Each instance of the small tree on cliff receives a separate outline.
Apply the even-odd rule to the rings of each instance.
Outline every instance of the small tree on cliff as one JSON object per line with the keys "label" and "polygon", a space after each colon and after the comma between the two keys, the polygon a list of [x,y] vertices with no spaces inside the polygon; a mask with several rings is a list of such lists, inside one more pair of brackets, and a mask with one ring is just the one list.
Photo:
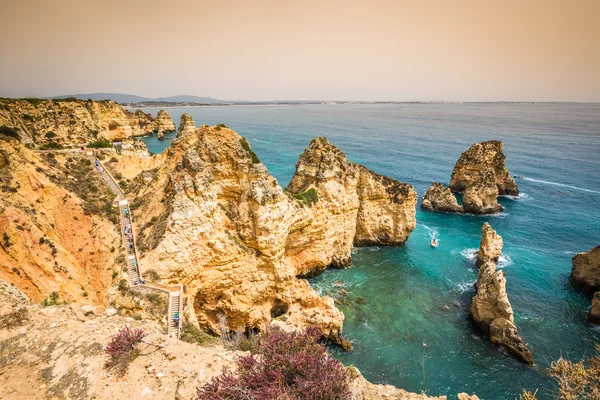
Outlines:
{"label": "small tree on cliff", "polygon": [[324,346],[319,341],[321,334],[317,328],[309,328],[303,333],[287,333],[277,330],[270,331],[257,353],[240,357],[238,361],[238,369],[236,373],[226,371],[220,376],[214,378],[203,387],[197,389],[197,400],[281,399],[298,400],[302,399],[345,400],[351,398],[350,383],[355,376],[339,362],[331,357]]}

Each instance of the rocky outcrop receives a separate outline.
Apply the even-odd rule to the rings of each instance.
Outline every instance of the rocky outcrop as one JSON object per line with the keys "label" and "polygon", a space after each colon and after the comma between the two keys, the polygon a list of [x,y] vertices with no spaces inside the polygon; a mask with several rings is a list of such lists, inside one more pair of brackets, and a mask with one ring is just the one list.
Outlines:
{"label": "rocky outcrop", "polygon": [[588,315],[588,320],[593,323],[595,324],[599,324],[600,326],[600,292],[596,292],[592,300],[591,310]]}
{"label": "rocky outcrop", "polygon": [[[343,267],[351,265],[351,250],[353,244],[357,246],[376,245],[403,245],[416,225],[415,217],[417,196],[412,186],[374,173],[363,166],[349,161],[343,152],[329,142],[323,136],[312,140],[309,146],[300,157],[296,167],[296,172],[286,190],[302,204],[308,193],[315,193],[316,200],[308,212],[303,210],[298,213],[300,222],[296,223],[301,229],[292,231],[287,241],[286,254],[296,266],[297,274],[306,276],[317,274],[327,267]],[[311,246],[307,245],[307,238],[312,238]]]}
{"label": "rocky outcrop", "polygon": [[61,301],[76,302],[83,300],[97,304],[103,304],[108,288],[111,284],[113,271],[117,272],[115,279],[120,275],[122,266],[118,264],[120,241],[119,231],[112,209],[113,193],[100,182],[89,161],[79,153],[35,154],[16,140],[7,140],[0,135],[0,185],[3,193],[0,199],[0,279],[13,285],[35,302],[41,302],[53,292],[59,293]]}
{"label": "rocky outcrop", "polygon": [[130,138],[126,138],[121,143],[121,155],[125,156],[144,157],[150,157],[150,153],[146,145],[141,141],[136,139]]}
{"label": "rocky outcrop", "polygon": [[492,179],[498,189],[498,194],[518,196],[519,190],[517,185],[506,168],[505,161],[506,158],[503,152],[503,143],[499,141],[487,141],[473,144],[468,150],[462,153],[453,170],[449,188],[454,192],[463,192],[470,186],[480,180],[480,176],[484,171],[491,170]]}
{"label": "rocky outcrop", "polygon": [[220,333],[224,317],[228,322],[228,329],[265,330],[270,324],[285,329],[296,329],[311,325],[319,328],[324,336],[344,346],[350,346],[341,336],[343,318],[330,297],[320,297],[300,275],[316,274],[329,266],[349,266],[354,241],[401,245],[414,227],[416,195],[411,186],[374,174],[362,166],[349,162],[342,152],[323,138],[315,139],[299,160],[296,174],[285,193],[258,158],[245,139],[221,124],[214,127],[203,126],[191,132],[181,134],[164,153],[155,157],[162,160],[154,179],[136,195],[140,201],[135,212],[139,226],[138,243],[143,252],[142,267],[155,269],[165,283],[182,283],[186,285],[190,319],[205,329]]}
{"label": "rocky outcrop", "polygon": [[587,252],[582,252],[575,255],[572,260],[571,280],[574,286],[588,293],[598,291],[600,291],[600,245]]}
{"label": "rocky outcrop", "polygon": [[189,114],[185,113],[183,114],[182,114],[179,126],[177,133],[177,137],[179,137],[195,131],[196,130],[194,120]]}
{"label": "rocky outcrop", "polygon": [[134,113],[123,109],[120,105],[112,101],[86,101],[73,99],[59,100],[47,100],[32,99],[28,100],[0,100],[0,125],[15,128],[19,133],[23,142],[35,147],[41,147],[45,145],[59,145],[65,147],[75,147],[86,144],[100,138],[111,140],[119,140],[127,137],[148,135],[152,133],[155,125],[153,116],[138,110]]}
{"label": "rocky outcrop", "polygon": [[518,330],[514,322],[513,310],[507,296],[506,287],[506,278],[504,272],[496,269],[497,255],[502,245],[502,239],[486,222],[482,229],[482,238],[478,254],[477,261],[480,268],[476,285],[477,293],[472,300],[471,309],[471,315],[474,321],[480,329],[489,334],[491,341],[503,347],[522,361],[529,364],[533,364],[532,353],[518,334]]}
{"label": "rocky outcrop", "polygon": [[433,211],[453,213],[463,213],[463,207],[457,203],[456,198],[449,188],[444,187],[440,182],[434,182],[424,194],[421,207],[425,210],[429,211]]}
{"label": "rocky outcrop", "polygon": [[469,184],[463,193],[462,202],[464,212],[476,214],[495,214],[503,211],[503,207],[497,202],[498,192],[498,188],[494,181],[494,177],[492,170],[488,169],[480,172],[480,173],[477,179]]}
{"label": "rocky outcrop", "polygon": [[168,133],[175,132],[176,128],[174,123],[171,117],[167,111],[163,110],[159,110],[156,117],[155,122],[155,126],[154,131],[156,132],[159,139],[164,138],[164,133]]}

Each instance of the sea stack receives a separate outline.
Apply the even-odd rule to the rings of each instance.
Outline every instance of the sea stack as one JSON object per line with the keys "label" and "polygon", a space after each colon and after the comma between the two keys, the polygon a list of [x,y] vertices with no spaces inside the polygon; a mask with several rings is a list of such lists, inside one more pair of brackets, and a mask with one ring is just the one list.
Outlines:
{"label": "sea stack", "polygon": [[177,137],[179,137],[191,132],[195,131],[195,124],[193,119],[189,114],[185,113],[181,116],[180,124],[177,133]]}
{"label": "sea stack", "polygon": [[473,182],[469,183],[463,193],[463,208],[465,213],[482,214],[495,214],[503,211],[503,207],[497,201],[499,191],[497,186],[494,181],[493,171],[489,168],[480,172],[477,179]]}
{"label": "sea stack", "polygon": [[588,320],[595,324],[600,324],[600,244],[587,252],[582,252],[575,255],[572,259],[571,281],[574,286],[587,293],[595,293],[592,302],[591,310],[588,316]]}
{"label": "sea stack", "polygon": [[159,139],[164,139],[164,133],[168,133],[175,132],[176,128],[174,123],[171,117],[167,111],[163,110],[159,110],[155,122],[155,131]]}
{"label": "sea stack", "polygon": [[477,264],[480,269],[476,285],[477,293],[472,300],[471,313],[474,321],[480,329],[489,334],[491,341],[503,347],[520,360],[528,364],[533,364],[532,353],[519,335],[518,330],[514,322],[513,310],[507,296],[506,287],[506,278],[504,272],[496,269],[496,264],[502,248],[502,238],[493,230],[489,224],[485,223],[482,229],[482,238],[477,258]]}
{"label": "sea stack", "polygon": [[439,182],[434,182],[424,194],[422,204],[421,206],[424,210],[453,213],[463,213],[463,207],[457,203],[456,198],[449,188],[445,187]]}
{"label": "sea stack", "polygon": [[506,195],[519,196],[519,190],[517,185],[506,167],[505,162],[506,157],[503,152],[503,143],[500,141],[487,141],[473,144],[467,151],[462,153],[453,170],[449,187],[451,191],[461,193],[465,191],[468,187],[476,182],[480,181],[480,177],[484,171],[491,172],[493,180],[497,186],[499,195]]}

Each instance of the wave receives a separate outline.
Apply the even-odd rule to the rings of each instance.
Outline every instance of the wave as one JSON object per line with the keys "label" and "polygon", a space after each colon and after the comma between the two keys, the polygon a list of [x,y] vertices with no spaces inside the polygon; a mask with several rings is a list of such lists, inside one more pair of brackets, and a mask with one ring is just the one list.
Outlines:
{"label": "wave", "polygon": [[[474,248],[468,248],[460,251],[461,256],[471,263],[474,263],[476,259],[476,252],[480,249]],[[498,261],[497,266],[499,269],[507,267],[513,264],[512,258],[508,255],[501,254]]]}
{"label": "wave", "polygon": [[515,201],[523,201],[532,200],[532,199],[528,194],[524,193],[520,193],[519,196],[507,195],[503,195],[497,196],[503,198]]}
{"label": "wave", "polygon": [[471,280],[473,281],[468,281],[457,284],[456,288],[460,293],[464,293],[473,289],[476,282],[476,280]]}
{"label": "wave", "polygon": [[265,143],[267,143],[263,141],[256,138],[252,138],[252,140],[258,142]]}
{"label": "wave", "polygon": [[438,228],[432,228],[428,226],[423,224],[422,226],[427,230],[427,234],[430,240],[438,239],[439,237],[439,233],[437,229]]}
{"label": "wave", "polygon": [[541,183],[546,184],[563,187],[584,191],[586,192],[600,194],[600,191],[592,190],[591,189],[583,188],[571,185],[548,181],[535,179],[531,178],[525,178],[521,178],[524,180]]}

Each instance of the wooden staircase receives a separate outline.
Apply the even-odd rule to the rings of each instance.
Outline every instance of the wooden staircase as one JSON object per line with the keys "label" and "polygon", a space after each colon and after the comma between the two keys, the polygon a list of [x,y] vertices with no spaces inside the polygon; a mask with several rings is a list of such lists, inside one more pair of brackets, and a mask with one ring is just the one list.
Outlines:
{"label": "wooden staircase", "polygon": [[[179,339],[180,333],[181,321],[181,317],[183,306],[182,301],[181,290],[176,292],[169,292],[168,318],[168,330],[167,334],[170,336],[176,335]],[[175,318],[176,313],[179,318],[176,322]]]}

